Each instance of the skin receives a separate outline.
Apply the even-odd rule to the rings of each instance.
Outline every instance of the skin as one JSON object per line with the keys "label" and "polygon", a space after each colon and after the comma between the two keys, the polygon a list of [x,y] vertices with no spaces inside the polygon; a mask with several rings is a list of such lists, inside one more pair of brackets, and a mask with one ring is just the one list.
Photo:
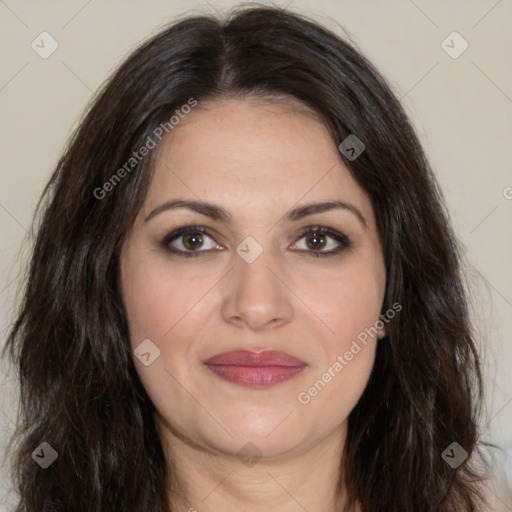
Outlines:
{"label": "skin", "polygon": [[[300,392],[307,391],[350,346],[360,332],[376,323],[381,312],[385,286],[385,265],[371,202],[350,174],[323,122],[299,105],[251,98],[239,99],[230,98],[199,105],[180,122],[161,144],[147,198],[121,251],[121,283],[133,350],[146,338],[159,348],[161,354],[148,366],[133,358],[142,382],[156,409],[157,425],[180,492],[169,496],[180,510],[294,512],[305,510],[331,512],[336,507],[334,489],[346,436],[347,418],[366,387],[373,365],[379,336],[371,337],[359,353],[305,406],[296,399]],[[307,363],[307,368],[292,379],[265,389],[252,389],[224,381],[201,364],[212,355],[238,349],[283,351]],[[174,229],[194,224],[209,228],[210,236],[203,234],[203,245],[192,250],[204,252],[197,257],[186,258],[169,252],[159,242]],[[165,210],[144,221],[153,210],[169,200],[178,198],[214,203],[231,212],[231,223],[215,220],[185,208]],[[311,235],[302,236],[312,224],[329,227],[347,236],[351,245],[335,256],[315,257],[313,252],[328,252],[340,244],[328,235],[322,248],[311,248]],[[333,209],[293,221],[283,220],[289,210],[308,203],[341,200],[358,209],[365,224],[349,209]],[[264,250],[254,262],[248,264],[235,250],[247,236],[253,237]],[[245,464],[236,454],[249,441],[261,457],[254,465]],[[184,236],[172,243],[185,252]]]}

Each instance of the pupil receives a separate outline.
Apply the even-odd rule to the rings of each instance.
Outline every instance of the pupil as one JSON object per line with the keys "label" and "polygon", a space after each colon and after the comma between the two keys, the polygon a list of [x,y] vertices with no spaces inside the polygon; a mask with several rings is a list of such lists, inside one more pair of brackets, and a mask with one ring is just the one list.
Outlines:
{"label": "pupil", "polygon": [[325,246],[325,237],[322,235],[312,234],[307,238],[308,244],[311,248],[315,249],[322,248]]}
{"label": "pupil", "polygon": [[185,235],[184,240],[184,246],[188,249],[193,249],[201,245],[202,243],[202,237],[200,234],[194,233],[193,234],[189,234]]}

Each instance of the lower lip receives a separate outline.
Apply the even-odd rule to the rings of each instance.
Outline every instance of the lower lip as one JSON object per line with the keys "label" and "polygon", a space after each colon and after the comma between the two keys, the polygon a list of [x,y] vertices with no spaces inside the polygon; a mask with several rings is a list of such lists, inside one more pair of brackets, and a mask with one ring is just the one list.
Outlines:
{"label": "lower lip", "polygon": [[207,367],[222,379],[238,385],[253,388],[267,388],[291,379],[302,371],[307,365],[293,366],[244,366],[222,365],[216,365],[206,364]]}

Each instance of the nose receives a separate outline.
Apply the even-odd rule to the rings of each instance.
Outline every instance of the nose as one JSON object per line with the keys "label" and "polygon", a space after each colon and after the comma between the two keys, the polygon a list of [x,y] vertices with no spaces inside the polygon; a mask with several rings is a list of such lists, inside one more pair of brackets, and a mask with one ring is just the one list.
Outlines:
{"label": "nose", "polygon": [[248,263],[239,257],[235,256],[234,268],[229,274],[224,285],[224,299],[222,303],[222,316],[225,321],[237,327],[259,331],[269,328],[276,328],[291,321],[293,314],[293,306],[291,300],[293,293],[287,286],[285,277],[276,262],[273,261],[265,250],[254,262]]}

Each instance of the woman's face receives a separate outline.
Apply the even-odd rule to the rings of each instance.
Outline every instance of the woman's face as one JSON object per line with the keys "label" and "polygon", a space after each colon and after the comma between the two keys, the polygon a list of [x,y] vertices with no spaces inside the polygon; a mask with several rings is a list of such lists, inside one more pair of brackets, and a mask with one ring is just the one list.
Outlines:
{"label": "woman's face", "polygon": [[[373,365],[377,338],[374,334],[362,336],[379,318],[385,289],[385,266],[370,199],[351,176],[325,126],[312,115],[261,100],[227,99],[198,107],[184,117],[162,143],[147,197],[121,253],[121,280],[135,364],[143,384],[157,411],[157,422],[165,439],[183,439],[204,450],[232,454],[244,453],[251,442],[257,455],[274,456],[297,454],[346,431],[347,417],[364,391]],[[187,234],[173,235],[175,230],[195,225]],[[190,201],[200,208],[182,206],[174,201]]]}

